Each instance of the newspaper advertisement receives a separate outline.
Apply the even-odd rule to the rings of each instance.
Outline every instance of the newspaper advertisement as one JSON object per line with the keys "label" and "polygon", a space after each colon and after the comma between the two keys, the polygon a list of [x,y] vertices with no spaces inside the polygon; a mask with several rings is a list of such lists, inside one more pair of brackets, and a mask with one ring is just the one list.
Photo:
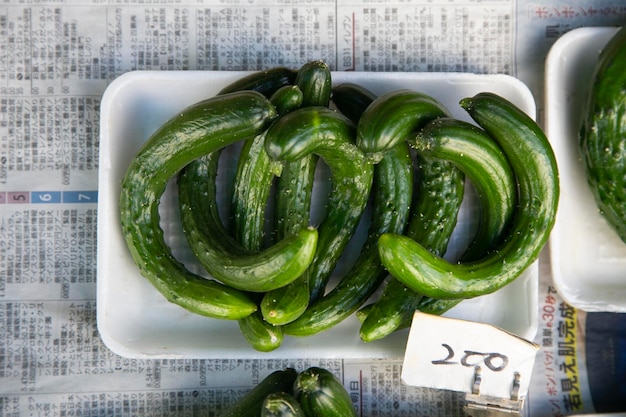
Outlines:
{"label": "newspaper advertisement", "polygon": [[[463,393],[405,386],[401,381],[402,357],[366,360],[305,358],[294,360],[228,359],[130,359],[113,354],[101,340],[96,323],[96,253],[100,103],[107,86],[120,75],[135,70],[259,70],[277,66],[298,67],[309,60],[322,59],[335,71],[504,73],[517,77],[528,85],[535,97],[541,122],[544,60],[551,45],[563,34],[577,27],[626,25],[626,4],[619,0],[580,0],[575,2],[512,0],[353,0],[0,0],[0,416],[216,416],[272,371],[290,366],[300,370],[313,365],[326,367],[339,376],[350,393],[360,416],[462,416]],[[539,326],[534,342],[540,346],[525,411],[534,417],[547,417],[607,411],[624,411],[625,321],[621,314],[583,313],[565,304],[551,283],[548,251],[540,257]]]}

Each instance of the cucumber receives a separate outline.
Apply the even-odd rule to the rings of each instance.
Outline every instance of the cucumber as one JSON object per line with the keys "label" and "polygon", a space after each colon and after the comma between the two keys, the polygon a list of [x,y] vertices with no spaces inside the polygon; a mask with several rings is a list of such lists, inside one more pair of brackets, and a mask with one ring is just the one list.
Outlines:
{"label": "cucumber", "polygon": [[296,85],[286,85],[275,91],[269,99],[276,108],[279,115],[283,115],[302,106],[304,99],[303,91]]}
{"label": "cucumber", "polygon": [[[440,160],[429,155],[417,154],[415,165],[415,190],[411,210],[411,216],[405,234],[435,254],[443,256],[447,249],[450,238],[456,225],[465,190],[464,174],[450,162]],[[394,332],[410,325],[415,310],[421,309],[424,303],[431,299],[408,288],[401,282],[392,278],[387,283],[378,299],[367,308],[367,315],[361,310],[361,325],[359,331],[360,338],[366,342],[382,339]]]}
{"label": "cucumber", "polygon": [[299,404],[293,395],[287,392],[277,392],[268,395],[264,401],[262,409],[261,417],[307,417]]}
{"label": "cucumber", "polygon": [[294,395],[307,416],[332,417],[357,417],[356,409],[348,392],[341,382],[333,373],[326,369],[318,367],[310,367],[299,374],[294,383]]}
{"label": "cucumber", "polygon": [[325,215],[318,229],[319,236],[315,257],[307,272],[309,281],[310,300],[313,301],[322,296],[331,273],[349,240],[352,236],[361,218],[368,200],[372,184],[374,167],[372,163],[354,143],[355,131],[353,124],[343,115],[326,107],[312,106],[296,110],[282,117],[267,130],[266,149],[271,158],[276,160],[293,161],[311,154],[317,154],[330,167],[332,175],[332,186]]}
{"label": "cucumber", "polygon": [[510,225],[517,198],[517,186],[511,166],[498,144],[483,130],[467,122],[451,118],[440,118],[429,123],[420,131],[412,144],[419,151],[432,157],[451,162],[460,169],[471,182],[478,195],[480,206],[480,216],[477,233],[466,252],[461,257],[461,261],[470,261],[478,259],[494,249],[501,241],[503,234]]}
{"label": "cucumber", "polygon": [[241,332],[246,340],[255,350],[263,352],[269,352],[274,350],[281,346],[284,339],[284,334],[283,329],[279,326],[273,326],[265,321],[260,311],[257,311],[244,318],[238,320],[238,324]]}
{"label": "cucumber", "polygon": [[272,185],[275,176],[280,174],[282,165],[271,161],[265,150],[265,135],[261,134],[244,142],[241,150],[234,179],[232,199],[233,227],[233,233],[235,240],[251,253],[258,252],[263,246],[265,222],[265,215],[268,199],[271,193]]}
{"label": "cucumber", "polygon": [[220,414],[220,417],[260,417],[262,412],[263,404],[265,400],[270,394],[278,392],[291,392],[298,374],[296,370],[292,368],[286,368],[284,369],[272,372],[226,410]]}
{"label": "cucumber", "polygon": [[178,191],[181,221],[185,235],[196,258],[214,278],[231,287],[250,292],[263,292],[286,285],[295,280],[312,261],[316,250],[317,240],[317,231],[312,228],[303,229],[299,233],[289,236],[259,252],[250,252],[228,235],[220,219],[216,199],[216,188],[215,179],[217,175],[218,153],[214,152],[203,156],[189,164],[180,174],[178,180]]}
{"label": "cucumber", "polygon": [[[316,154],[311,154],[294,161],[284,162],[282,173],[277,182],[276,191],[275,221],[277,238],[293,233],[309,225],[310,219],[311,199],[318,158]],[[303,313],[309,304],[308,271],[298,279],[287,286],[267,293],[263,299],[260,306],[262,312],[267,321],[276,325],[285,324],[291,322]],[[303,65],[298,72],[294,83],[302,93],[303,97],[301,107],[318,106],[328,107],[331,93],[331,73],[329,68],[323,61],[312,61]]]}
{"label": "cucumber", "polygon": [[393,276],[418,293],[437,299],[465,299],[495,292],[515,279],[535,261],[547,241],[554,224],[559,196],[559,181],[556,160],[548,139],[535,121],[512,103],[502,97],[492,93],[480,93],[472,97],[461,100],[460,104],[478,124],[493,138],[497,141],[511,164],[518,184],[518,202],[512,223],[501,243],[497,248],[479,260],[457,263],[451,263],[440,257],[434,255],[425,248],[406,236],[383,234],[379,240],[379,253],[384,264]]}
{"label": "cucumber", "polygon": [[366,88],[359,84],[346,82],[337,85],[332,88],[331,100],[340,112],[350,119],[355,125],[358,125],[359,120],[367,107],[375,100],[376,96],[375,94]]}
{"label": "cucumber", "polygon": [[354,313],[378,288],[388,274],[378,256],[377,240],[382,233],[403,233],[408,220],[412,195],[413,183],[411,157],[407,143],[400,143],[386,153],[382,160],[375,167],[374,178],[372,222],[369,229],[367,238],[359,256],[352,267],[344,274],[334,288],[309,306],[303,314],[294,321],[284,326],[284,332],[289,335],[304,336],[315,334],[333,327]]}
{"label": "cucumber", "polygon": [[250,90],[256,91],[269,98],[280,88],[294,83],[297,73],[295,70],[285,67],[278,66],[266,70],[253,72],[234,81],[221,89],[218,94],[226,94],[239,91]]}
{"label": "cucumber", "polygon": [[[366,341],[371,341],[383,338],[396,331],[405,329],[411,326],[413,317],[416,310],[426,314],[437,315],[442,315],[463,301],[459,299],[445,300],[434,299],[427,297],[422,297],[414,303],[414,307],[404,310],[401,315],[394,319],[394,323],[389,322],[385,323],[381,323],[379,327],[372,330],[378,332],[377,334],[371,333],[371,339]],[[373,311],[375,304],[370,304],[357,311],[356,316],[360,323],[364,323],[369,313]]]}
{"label": "cucumber", "polygon": [[406,140],[411,134],[416,132],[426,123],[436,118],[448,116],[448,111],[443,105],[433,98],[425,94],[416,91],[405,89],[391,91],[376,98],[363,113],[357,127],[357,145],[367,154],[375,158],[402,141]]}
{"label": "cucumber", "polygon": [[192,273],[173,256],[171,250],[164,241],[163,231],[160,225],[159,202],[168,182],[186,165],[202,155],[213,152],[237,141],[253,137],[264,131],[276,116],[275,109],[267,99],[257,92],[247,91],[219,96],[199,102],[186,108],[161,126],[146,142],[132,160],[122,181],[119,205],[121,227],[126,243],[134,261],[143,275],[167,300],[195,313],[215,318],[236,319],[248,316],[257,309],[256,303],[239,291]]}
{"label": "cucumber", "polygon": [[600,54],[598,63],[594,71],[581,126],[579,146],[588,183],[601,214],[620,239],[626,243],[626,70],[626,25],[611,38]]}
{"label": "cucumber", "polygon": [[321,106],[328,107],[332,91],[332,81],[330,69],[326,63],[319,60],[307,62],[299,69],[293,83],[299,87],[303,94],[303,107],[314,106]]}

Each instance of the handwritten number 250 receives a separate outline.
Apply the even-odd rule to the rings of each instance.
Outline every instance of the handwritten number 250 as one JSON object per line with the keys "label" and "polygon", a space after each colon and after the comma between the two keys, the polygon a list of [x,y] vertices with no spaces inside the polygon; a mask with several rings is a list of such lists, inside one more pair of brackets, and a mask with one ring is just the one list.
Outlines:
{"label": "handwritten number 250", "polygon": [[[488,353],[478,352],[469,350],[465,350],[460,362],[461,366],[474,367],[482,363],[489,369],[495,372],[503,371],[508,363],[508,356],[494,352]],[[433,360],[431,363],[435,365],[448,365],[459,364],[459,362],[451,360],[455,354],[453,349],[447,344],[441,344],[447,351],[447,355],[445,358],[438,360]]]}

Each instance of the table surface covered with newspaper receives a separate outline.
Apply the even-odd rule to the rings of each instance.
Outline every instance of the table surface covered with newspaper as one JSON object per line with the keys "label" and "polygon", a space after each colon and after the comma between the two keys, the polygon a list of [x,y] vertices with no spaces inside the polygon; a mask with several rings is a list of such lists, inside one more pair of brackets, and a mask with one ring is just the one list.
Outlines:
{"label": "table surface covered with newspaper", "polygon": [[[574,2],[515,0],[385,0],[379,1],[283,0],[0,0],[0,416],[215,416],[271,371],[289,366],[299,369],[321,364],[336,373],[350,390],[360,416],[463,416],[464,395],[457,392],[405,386],[400,377],[404,358],[348,359],[344,358],[250,359],[195,358],[191,359],[129,359],[113,353],[101,340],[96,321],[96,244],[100,105],[103,92],[117,77],[134,70],[256,70],[279,66],[297,68],[309,60],[322,59],[335,71],[504,73],[519,78],[531,89],[537,104],[539,121],[543,113],[544,65],[548,50],[561,35],[580,26],[614,26],[626,24],[626,4],[619,0],[579,0]],[[539,347],[525,411],[534,417],[557,416],[604,411],[593,404],[588,366],[585,355],[585,334],[590,322],[625,326],[620,314],[585,313],[564,303],[551,281],[548,249],[539,261],[538,328],[534,341]]]}

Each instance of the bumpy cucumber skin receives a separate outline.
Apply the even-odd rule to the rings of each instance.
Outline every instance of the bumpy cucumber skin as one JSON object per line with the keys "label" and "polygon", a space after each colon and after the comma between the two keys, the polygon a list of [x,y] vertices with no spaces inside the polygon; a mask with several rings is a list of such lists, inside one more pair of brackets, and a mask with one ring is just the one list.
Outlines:
{"label": "bumpy cucumber skin", "polygon": [[626,26],[619,29],[602,51],[597,66],[594,71],[580,133],[580,141],[579,145],[584,164],[587,180],[601,214],[621,239],[626,243],[626,70]]}
{"label": "bumpy cucumber skin", "polygon": [[270,374],[261,381],[235,403],[220,415],[220,417],[258,417],[261,415],[263,404],[268,395],[277,392],[291,392],[298,374],[296,370],[292,368],[287,368],[282,370],[276,371]]}
{"label": "bumpy cucumber skin", "polygon": [[349,240],[353,234],[365,209],[372,185],[374,166],[353,142],[355,133],[353,124],[344,116],[337,112],[324,107],[303,107],[277,120],[267,131],[266,148],[270,157],[276,160],[292,161],[311,154],[315,154],[322,158],[330,168],[333,178],[331,191],[325,216],[318,228],[319,235],[316,254],[308,272],[310,295],[312,301],[322,296],[331,273]]}
{"label": "bumpy cucumber skin", "polygon": [[[344,293],[337,287],[327,295],[325,295],[309,306],[309,296],[307,283],[306,299],[299,302],[288,302],[280,309],[274,308],[273,315],[278,311],[294,311],[293,306],[300,305],[301,309],[281,321],[286,324],[293,323],[284,327],[286,332],[292,335],[299,336],[314,334],[325,328],[331,327],[338,322],[344,319],[343,314],[337,314],[333,320],[334,302],[341,302],[335,299]],[[368,90],[356,84],[351,83],[333,87],[331,93],[331,98],[339,111],[347,117],[356,125],[361,114],[374,99],[375,95]],[[294,289],[290,289],[291,294],[286,294],[282,299],[289,300],[305,296]],[[308,277],[303,277],[303,281],[308,282]],[[300,284],[296,281],[292,286]],[[262,303],[262,312],[264,307]]]}
{"label": "bumpy cucumber skin", "polygon": [[[291,234],[309,225],[312,193],[316,168],[318,161],[318,155],[311,154],[294,161],[285,162],[281,175],[278,179],[276,189],[275,219],[276,223],[276,237],[280,238],[286,234]],[[261,311],[268,322],[277,325],[289,323],[301,315],[309,305],[308,270],[298,279],[287,286],[267,293],[260,305]],[[303,95],[301,107],[318,106],[327,107],[330,101],[332,82],[330,68],[323,61],[313,61],[305,64],[299,69],[294,83]]]}
{"label": "bumpy cucumber skin", "polygon": [[278,393],[273,393],[267,396],[264,402],[262,410],[261,417],[307,417],[299,404],[293,395],[287,392],[276,392]]}
{"label": "bumpy cucumber skin", "polygon": [[[416,159],[415,178],[415,188],[409,223],[405,235],[419,243],[436,255],[443,256],[447,249],[450,238],[454,230],[463,199],[465,187],[465,175],[451,163],[426,155],[417,154]],[[410,289],[401,282],[392,277],[387,283],[378,299],[372,304],[363,309],[359,334],[362,341],[369,342],[381,339],[398,330],[409,327],[415,310],[421,310],[426,302],[432,299]],[[444,303],[452,304],[447,299]]]}
{"label": "bumpy cucumber skin", "polygon": [[253,292],[265,292],[288,284],[297,278],[313,260],[317,243],[317,231],[312,228],[302,229],[299,233],[289,236],[259,252],[250,252],[232,238],[226,232],[219,216],[215,195],[216,191],[215,179],[218,160],[217,153],[213,152],[193,161],[181,171],[178,180],[178,190],[181,220],[183,231],[196,258],[214,278],[233,288]]}
{"label": "bumpy cucumber skin", "polygon": [[263,246],[266,208],[268,198],[271,192],[272,184],[275,174],[280,172],[280,165],[273,164],[265,150],[265,135],[261,134],[254,138],[245,141],[240,152],[234,180],[232,199],[232,209],[233,217],[232,221],[234,238],[247,250],[251,252],[258,252]]}
{"label": "bumpy cucumber skin", "polygon": [[519,187],[519,204],[515,212],[513,222],[503,241],[496,249],[477,261],[451,264],[444,259],[436,256],[406,236],[386,234],[379,239],[379,252],[383,262],[392,275],[417,292],[434,298],[447,299],[470,298],[494,292],[516,279],[529,266],[534,262],[547,241],[554,224],[559,196],[559,182],[557,166],[553,151],[544,133],[534,120],[509,101],[492,93],[480,93],[473,97],[464,99],[459,103],[484,130],[499,143],[513,168]]}
{"label": "bumpy cucumber skin", "polygon": [[357,145],[367,154],[375,157],[399,143],[406,140],[411,134],[416,132],[426,123],[436,118],[448,116],[448,110],[440,103],[433,98],[422,93],[406,89],[398,89],[382,95],[376,98],[364,112],[357,127]]}
{"label": "bumpy cucumber skin", "polygon": [[226,94],[239,91],[248,90],[256,91],[262,94],[267,98],[271,97],[274,92],[280,88],[287,85],[293,84],[297,75],[297,71],[286,67],[274,67],[267,70],[257,71],[238,79],[226,86],[222,88],[218,94]]}
{"label": "bumpy cucumber skin", "polygon": [[286,334],[300,336],[307,336],[326,330],[344,320],[353,313],[376,291],[387,275],[386,271],[379,258],[377,245],[378,237],[383,233],[403,233],[408,220],[412,195],[413,183],[411,157],[408,144],[400,143],[386,153],[382,160],[375,167],[374,178],[372,222],[361,253],[350,270],[346,272],[335,287],[328,293],[309,306],[305,312],[297,319],[283,327]]}
{"label": "bumpy cucumber skin", "polygon": [[[279,237],[308,226],[312,191],[316,166],[318,159],[316,155],[309,155],[296,161],[285,163],[282,174],[278,180],[276,196],[276,215],[277,233]],[[305,64],[300,68],[294,81],[295,85],[302,93],[302,102],[300,107],[319,106],[328,107],[331,93],[331,73],[329,67],[323,61],[313,61]]]}
{"label": "bumpy cucumber skin", "polygon": [[185,166],[199,156],[218,150],[231,143],[252,137],[262,132],[276,116],[275,109],[268,100],[259,93],[248,91],[219,96],[192,105],[162,125],[147,141],[133,159],[122,182],[119,207],[122,230],[131,255],[141,272],[166,299],[192,312],[210,317],[236,319],[244,317],[256,310],[256,304],[245,295],[238,291],[192,273],[176,260],[165,242],[159,222],[159,202],[169,180]]}
{"label": "bumpy cucumber skin", "polygon": [[506,157],[499,146],[486,132],[472,124],[461,120],[450,118],[440,118],[429,123],[419,132],[413,145],[418,151],[439,159],[449,161],[459,168],[471,182],[477,192],[480,204],[480,216],[477,233],[466,252],[461,257],[461,261],[470,261],[478,259],[494,249],[501,239],[505,230],[509,227],[516,203],[517,186],[513,171]]}
{"label": "bumpy cucumber skin", "polygon": [[298,71],[294,82],[301,90],[303,94],[303,107],[314,106],[322,106],[326,107],[329,105],[332,89],[332,81],[330,69],[326,63],[322,61],[312,61],[303,65]]}
{"label": "bumpy cucumber skin", "polygon": [[356,417],[357,413],[349,394],[341,382],[333,373],[326,369],[318,367],[311,367],[299,373],[294,384],[294,395],[307,416],[340,417]]}

